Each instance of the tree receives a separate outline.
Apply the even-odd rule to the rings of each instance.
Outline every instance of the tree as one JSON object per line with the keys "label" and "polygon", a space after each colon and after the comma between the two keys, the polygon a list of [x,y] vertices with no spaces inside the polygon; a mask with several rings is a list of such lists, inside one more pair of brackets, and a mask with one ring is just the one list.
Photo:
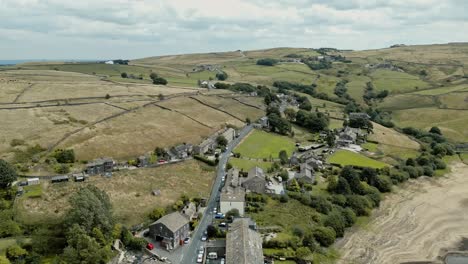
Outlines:
{"label": "tree", "polygon": [[82,227],[74,223],[67,233],[67,242],[68,246],[64,250],[62,258],[66,263],[76,264],[87,263],[97,263],[102,264],[106,263],[110,260],[112,253],[109,246],[102,246],[97,242],[95,238],[87,234],[86,230]]}
{"label": "tree", "polygon": [[341,212],[337,211],[338,210],[334,210],[329,214],[328,214],[326,218],[325,217],[324,225],[331,228],[335,231],[337,237],[343,237],[346,226],[346,221]]}
{"label": "tree", "polygon": [[153,80],[158,77],[158,74],[153,72],[149,75],[150,79],[152,79]]}
{"label": "tree", "polygon": [[281,116],[275,113],[272,113],[268,115],[268,117],[269,123],[272,131],[275,132],[275,131],[281,134],[285,135],[291,132],[291,125],[288,121],[283,118],[279,117]]}
{"label": "tree", "polygon": [[4,256],[0,255],[0,264],[11,264],[11,262]]}
{"label": "tree", "polygon": [[345,194],[343,195],[351,194],[351,190],[349,184],[345,178],[341,177],[339,177],[335,188],[334,191],[335,193],[340,194]]}
{"label": "tree", "polygon": [[149,215],[149,218],[154,221],[156,221],[165,215],[166,212],[164,208],[159,207],[155,208]]}
{"label": "tree", "polygon": [[313,112],[313,113],[302,110],[299,110],[296,114],[296,124],[297,124],[310,130],[313,132],[319,132],[327,128],[329,123],[329,119],[328,118],[325,114],[318,112]]}
{"label": "tree", "polygon": [[333,131],[329,131],[327,134],[326,139],[327,145],[330,147],[334,147],[335,143],[335,133]]}
{"label": "tree", "polygon": [[112,97],[108,94],[106,94],[105,99],[110,99]]}
{"label": "tree", "polygon": [[442,133],[440,129],[441,128],[439,128],[435,126],[434,127],[430,127],[432,128],[428,131],[431,133],[438,134],[438,135],[442,135]]}
{"label": "tree", "polygon": [[292,122],[293,121],[294,121],[296,115],[296,111],[292,108],[288,108],[284,110],[284,114],[288,120]]}
{"label": "tree", "polygon": [[216,75],[216,78],[221,81],[223,81],[227,79],[228,78],[228,74],[226,72],[222,71],[220,73],[219,71]]}
{"label": "tree", "polygon": [[279,156],[280,162],[283,166],[284,165],[288,164],[289,160],[287,152],[285,150],[281,150],[279,153]]}
{"label": "tree", "polygon": [[169,82],[167,80],[161,77],[157,77],[153,79],[151,80],[153,80],[153,84],[158,85],[165,85]]}
{"label": "tree", "polygon": [[4,160],[2,159],[0,159],[0,188],[4,188],[8,187],[11,183],[17,179],[17,175],[15,170],[14,167]]}
{"label": "tree", "polygon": [[257,60],[256,64],[258,65],[269,66],[273,66],[277,64],[278,62],[278,60],[271,58],[265,58]]}
{"label": "tree", "polygon": [[122,72],[121,75],[122,78],[128,78],[128,74],[126,72]]}
{"label": "tree", "polygon": [[60,163],[74,163],[75,161],[75,154],[73,149],[58,149],[54,152],[53,157]]}
{"label": "tree", "polygon": [[225,213],[227,214],[224,216],[228,219],[232,219],[235,218],[240,217],[240,214],[238,209],[234,208],[232,209]]}
{"label": "tree", "polygon": [[307,247],[299,247],[296,251],[296,257],[300,259],[304,259],[311,255],[312,254],[311,250]]}
{"label": "tree", "polygon": [[163,158],[167,156],[168,156],[168,155],[167,151],[163,148],[159,147],[156,147],[154,153],[158,158]]}
{"label": "tree", "polygon": [[357,216],[369,215],[371,206],[369,202],[364,196],[356,195],[350,195],[348,196],[347,197],[347,206],[348,206],[355,212]]}
{"label": "tree", "polygon": [[162,101],[163,100],[165,99],[164,95],[161,93],[159,94],[158,95],[158,99]]}
{"label": "tree", "polygon": [[9,260],[14,262],[23,258],[29,253],[24,249],[17,245],[12,245],[6,249],[6,256]]}
{"label": "tree", "polygon": [[342,170],[340,174],[340,176],[346,179],[352,192],[358,194],[363,194],[363,188],[361,184],[360,178],[356,170],[354,169],[350,166],[345,166]]}
{"label": "tree", "polygon": [[218,230],[215,226],[211,225],[208,225],[207,228],[207,235],[209,238],[213,238],[217,236],[218,232]]}
{"label": "tree", "polygon": [[216,139],[217,145],[221,147],[226,147],[228,143],[227,139],[222,135],[219,135]]}
{"label": "tree", "polygon": [[88,234],[92,234],[93,228],[99,228],[106,237],[110,237],[113,229],[114,222],[110,200],[106,193],[94,186],[90,185],[80,189],[77,193],[73,194],[70,198],[71,207],[66,216],[66,223],[70,226],[77,224]]}
{"label": "tree", "polygon": [[320,226],[318,226],[313,230],[313,235],[314,239],[324,247],[327,247],[333,244],[336,238],[336,234],[334,230],[332,228]]}
{"label": "tree", "polygon": [[246,122],[249,126],[251,124],[251,120],[248,116],[246,119]]}
{"label": "tree", "polygon": [[270,95],[266,95],[264,98],[264,102],[268,107],[270,105],[272,101]]}
{"label": "tree", "polygon": [[306,111],[310,111],[312,109],[312,105],[308,99],[304,101],[299,105],[299,109],[306,110]]}

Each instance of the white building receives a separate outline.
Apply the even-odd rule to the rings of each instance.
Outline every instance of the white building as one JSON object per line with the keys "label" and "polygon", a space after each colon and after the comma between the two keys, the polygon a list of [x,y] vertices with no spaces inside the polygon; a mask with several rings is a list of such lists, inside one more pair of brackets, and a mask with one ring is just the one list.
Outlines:
{"label": "white building", "polygon": [[233,168],[233,169],[229,170],[227,174],[226,181],[221,193],[220,198],[220,212],[224,214],[233,209],[237,209],[242,217],[244,215],[245,201],[245,189],[240,186],[239,171]]}
{"label": "white building", "polygon": [[40,184],[40,182],[39,178],[28,178],[27,181],[28,185],[27,183],[28,186],[34,185],[36,185]]}
{"label": "white building", "polygon": [[115,63],[111,60],[110,61],[106,61],[105,64],[112,65]]}

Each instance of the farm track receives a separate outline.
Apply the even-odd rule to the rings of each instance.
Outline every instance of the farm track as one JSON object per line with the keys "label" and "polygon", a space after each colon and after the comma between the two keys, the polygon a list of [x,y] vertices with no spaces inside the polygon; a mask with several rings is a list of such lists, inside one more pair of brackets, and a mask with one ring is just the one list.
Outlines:
{"label": "farm track", "polygon": [[23,94],[28,90],[34,86],[34,84],[31,84],[29,85],[22,90],[16,97],[13,101],[12,103],[16,103]]}

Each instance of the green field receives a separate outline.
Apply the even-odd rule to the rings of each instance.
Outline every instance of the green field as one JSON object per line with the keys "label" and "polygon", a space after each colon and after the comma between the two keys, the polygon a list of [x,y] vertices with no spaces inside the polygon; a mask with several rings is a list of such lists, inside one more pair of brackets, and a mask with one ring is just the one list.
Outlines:
{"label": "green field", "polygon": [[247,138],[243,140],[241,144],[234,150],[234,152],[240,153],[242,157],[256,158],[260,159],[267,158],[278,158],[278,153],[282,150],[286,150],[289,157],[295,149],[295,144],[292,138],[272,133],[268,133],[264,131],[254,130],[249,134]]}
{"label": "green field", "polygon": [[379,104],[379,107],[385,110],[400,110],[404,109],[413,108],[429,107],[436,106],[437,104],[434,99],[430,96],[426,96],[415,94],[399,94],[397,95],[393,95],[385,98],[383,102]]}
{"label": "green field", "polygon": [[360,154],[356,153],[346,150],[338,150],[326,160],[330,163],[335,164],[337,164],[343,166],[350,165],[363,167],[382,168],[388,166],[387,164],[367,157]]}
{"label": "green field", "polygon": [[464,84],[463,85],[449,86],[432,89],[425,90],[414,92],[414,94],[427,95],[440,95],[450,93],[456,91],[461,91],[468,88],[468,85]]}
{"label": "green field", "polygon": [[410,126],[422,129],[428,131],[433,126],[438,126],[442,131],[445,136],[452,140],[464,142],[468,141],[468,131],[466,127],[468,123],[468,115],[466,110],[454,110],[431,108],[419,108],[415,109],[410,109],[395,111],[393,113],[393,121],[400,127]]}
{"label": "green field", "polygon": [[393,94],[398,93],[413,91],[417,89],[421,89],[425,88],[429,86],[429,84],[423,81],[416,76],[401,72],[394,71],[388,70],[379,69],[370,74],[374,85],[377,90],[387,90]]}
{"label": "green field", "polygon": [[273,163],[272,162],[256,161],[249,160],[236,158],[230,158],[229,161],[234,167],[240,170],[247,171],[256,166],[257,166],[261,168],[265,171],[266,171],[270,168]]}

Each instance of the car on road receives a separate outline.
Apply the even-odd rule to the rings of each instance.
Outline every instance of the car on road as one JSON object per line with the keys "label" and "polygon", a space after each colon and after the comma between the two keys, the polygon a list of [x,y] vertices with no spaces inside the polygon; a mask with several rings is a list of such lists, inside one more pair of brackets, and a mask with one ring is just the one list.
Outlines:
{"label": "car on road", "polygon": [[213,214],[216,214],[217,212],[217,208],[215,208],[217,207],[213,208]]}
{"label": "car on road", "polygon": [[225,259],[223,257],[220,262],[220,264],[225,264]]}
{"label": "car on road", "polygon": [[207,241],[207,237],[208,236],[204,235],[201,237],[201,241]]}
{"label": "car on road", "polygon": [[224,222],[221,223],[217,226],[224,228],[228,225]]}
{"label": "car on road", "polygon": [[184,244],[189,244],[190,242],[190,238],[188,237],[184,239]]}
{"label": "car on road", "polygon": [[203,263],[203,254],[198,254],[197,259],[197,263]]}
{"label": "car on road", "polygon": [[200,246],[200,248],[198,252],[198,254],[204,254],[204,247],[202,246]]}
{"label": "car on road", "polygon": [[152,243],[148,243],[146,247],[148,250],[153,250],[154,249],[154,245]]}

